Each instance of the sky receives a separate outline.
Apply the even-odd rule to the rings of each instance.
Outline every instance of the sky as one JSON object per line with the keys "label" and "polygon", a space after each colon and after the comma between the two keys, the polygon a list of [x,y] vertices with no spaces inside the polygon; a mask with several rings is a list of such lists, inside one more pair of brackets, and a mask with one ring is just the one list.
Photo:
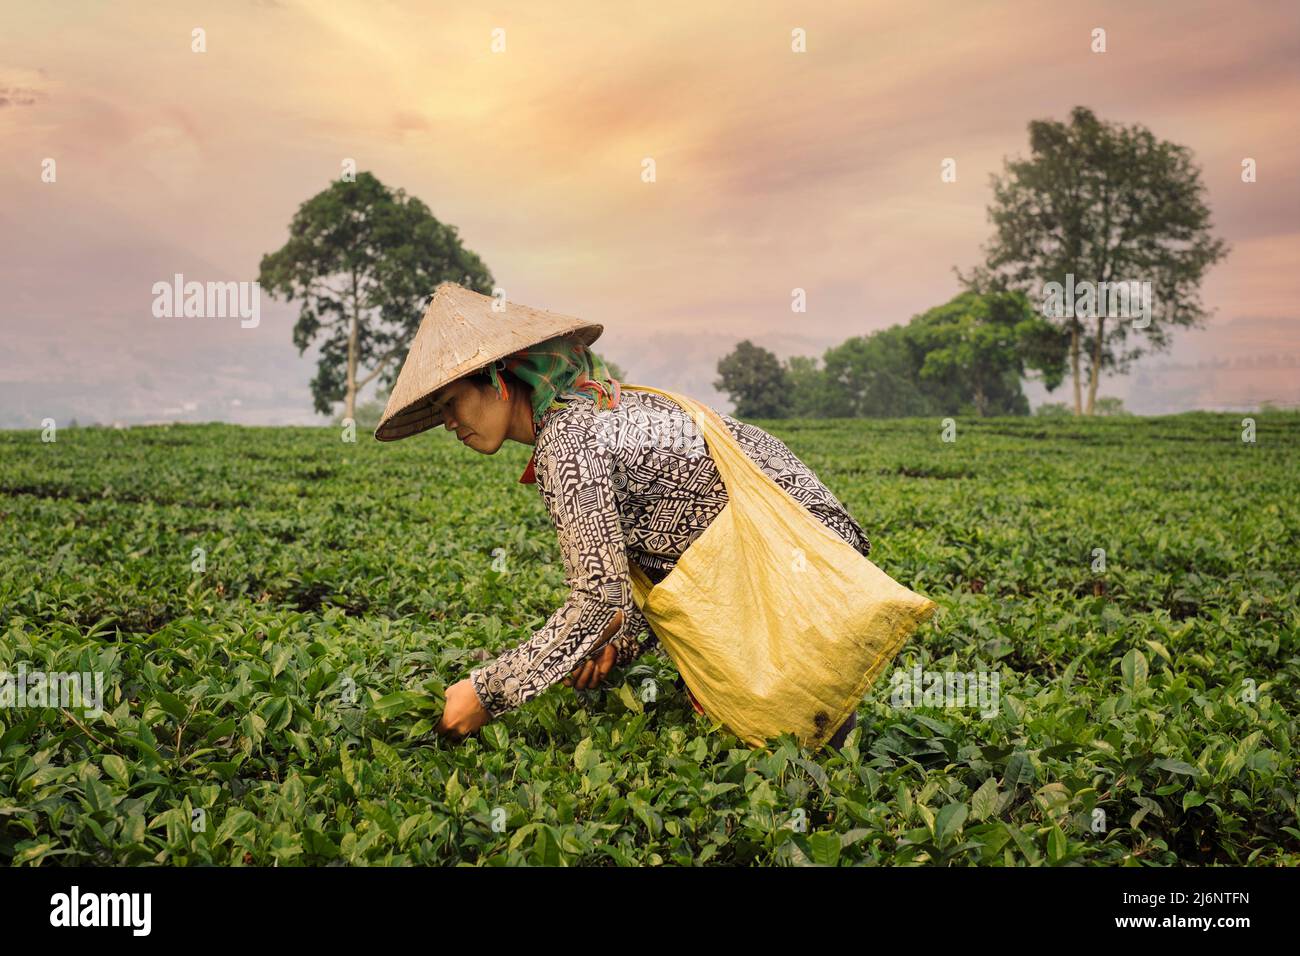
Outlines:
{"label": "sky", "polygon": [[[485,261],[509,300],[603,323],[596,350],[627,369],[629,381],[682,391],[730,411],[714,385],[717,361],[745,337],[782,357],[819,354],[848,338],[904,322],[961,291],[954,270],[976,265],[989,235],[990,175],[1028,152],[1026,125],[1033,119],[1066,120],[1076,104],[1189,147],[1201,168],[1216,233],[1232,247],[1201,286],[1210,320],[1099,389],[1142,414],[1300,402],[1300,180],[1296,118],[1300,97],[1300,4],[1268,2],[1043,3],[1039,2],[612,3],[265,2],[0,3],[0,427],[39,427],[41,419],[117,422],[222,420],[262,425],[325,423],[312,409],[313,350],[300,355],[290,336],[299,306],[262,296],[260,320],[154,316],[155,282],[255,281],[262,256],[282,246],[297,206],[338,179],[346,160],[421,199]],[[1049,396],[1030,382],[1031,401],[1069,399],[1068,385]],[[791,312],[794,288],[806,290],[807,312]],[[1242,182],[1242,159],[1256,160],[1257,181]],[[1092,51],[1094,29],[1105,29],[1106,52]],[[943,160],[955,159],[956,181],[941,178]],[[806,52],[792,51],[793,30],[804,30]],[[655,160],[655,181],[642,180],[644,159]],[[193,51],[194,29],[202,29],[206,51]]]}

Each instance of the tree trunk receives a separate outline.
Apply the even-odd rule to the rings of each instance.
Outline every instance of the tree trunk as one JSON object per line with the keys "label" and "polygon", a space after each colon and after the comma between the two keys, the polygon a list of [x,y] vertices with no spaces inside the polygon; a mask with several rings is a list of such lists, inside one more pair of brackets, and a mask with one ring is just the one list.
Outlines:
{"label": "tree trunk", "polygon": [[355,421],[355,405],[357,388],[356,384],[357,362],[357,351],[359,331],[359,306],[357,292],[357,279],[355,271],[352,276],[352,314],[349,333],[344,417]]}
{"label": "tree trunk", "polygon": [[1095,415],[1095,404],[1100,375],[1100,369],[1105,317],[1101,316],[1098,320],[1097,333],[1092,356],[1092,366],[1090,370],[1089,391],[1086,413],[1090,416]]}
{"label": "tree trunk", "polygon": [[1076,318],[1071,324],[1070,353],[1073,383],[1074,405],[1074,415],[1079,416],[1082,412],[1081,385],[1079,324]]}

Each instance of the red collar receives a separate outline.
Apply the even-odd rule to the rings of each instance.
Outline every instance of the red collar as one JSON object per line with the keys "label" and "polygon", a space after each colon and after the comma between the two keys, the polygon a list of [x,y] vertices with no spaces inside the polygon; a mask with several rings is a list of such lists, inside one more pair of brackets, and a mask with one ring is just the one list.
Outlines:
{"label": "red collar", "polygon": [[548,409],[534,427],[534,451],[531,456],[525,470],[519,479],[519,483],[528,484],[536,484],[535,470],[536,458],[536,442],[537,438],[540,434],[542,426],[549,418],[553,410]]}
{"label": "red collar", "polygon": [[519,483],[532,484],[536,484],[535,469],[535,464],[536,452],[534,451],[523,474],[519,479]]}

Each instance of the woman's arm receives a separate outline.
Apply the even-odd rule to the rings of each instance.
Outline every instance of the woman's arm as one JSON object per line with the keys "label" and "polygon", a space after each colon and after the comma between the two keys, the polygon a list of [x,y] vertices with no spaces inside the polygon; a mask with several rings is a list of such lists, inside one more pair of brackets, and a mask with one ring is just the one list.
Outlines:
{"label": "woman's arm", "polygon": [[758,463],[765,473],[823,523],[865,557],[870,557],[871,545],[868,535],[843,504],[817,476],[809,466],[795,455],[784,442],[762,429],[724,414],[723,419],[751,459]]}
{"label": "woman's arm", "polygon": [[867,534],[843,506],[836,502],[834,506],[821,506],[810,509],[816,517],[865,557],[869,557],[871,546]]}
{"label": "woman's arm", "polygon": [[536,481],[557,531],[570,595],[533,636],[485,666],[472,670],[469,679],[485,710],[494,718],[529,701],[570,674],[578,664],[621,633],[620,657],[632,653],[626,638],[632,622],[643,620],[633,601],[623,531],[610,478],[611,452],[594,433],[592,411],[580,404],[569,413],[557,415],[539,437],[536,449]]}

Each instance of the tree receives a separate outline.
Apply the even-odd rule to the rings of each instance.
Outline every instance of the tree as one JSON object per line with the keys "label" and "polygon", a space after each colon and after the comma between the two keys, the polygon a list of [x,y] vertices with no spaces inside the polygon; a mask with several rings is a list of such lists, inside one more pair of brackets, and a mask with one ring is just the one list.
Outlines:
{"label": "tree", "polygon": [[791,416],[801,418],[849,417],[852,413],[844,394],[830,379],[816,357],[792,356],[786,360],[785,369],[792,401]]}
{"label": "tree", "polygon": [[1054,390],[1063,379],[1065,368],[1065,340],[1050,322],[1037,315],[1025,295],[1015,292],[965,293],[916,317],[906,327],[908,337],[923,357],[918,376],[932,397],[940,401],[942,412],[960,413],[962,402],[969,401],[978,417],[1003,414],[1028,415],[1029,405],[1021,390],[1021,381],[1031,370],[1039,372],[1048,391]]}
{"label": "tree", "polygon": [[352,415],[340,413],[333,417],[333,425],[342,425],[346,419],[351,418],[359,431],[373,431],[377,426],[383,415],[390,395],[389,389],[380,387],[368,401],[364,401],[357,404]]}
{"label": "tree", "polygon": [[[1019,290],[1044,303],[1044,313],[1066,333],[1076,415],[1083,413],[1081,364],[1087,363],[1088,389],[1087,414],[1094,414],[1099,378],[1107,368],[1123,373],[1141,354],[1168,348],[1173,328],[1202,325],[1206,314],[1199,301],[1199,284],[1208,267],[1225,256],[1229,247],[1213,236],[1199,172],[1188,148],[1159,140],[1146,128],[1103,123],[1087,108],[1075,107],[1069,124],[1039,119],[1028,124],[1032,158],[1005,162],[1004,176],[993,175],[994,200],[988,211],[996,233],[985,251],[985,262],[960,279],[975,291]],[[1142,308],[1141,323],[1131,322],[1131,306],[1115,316],[1116,283],[1135,283],[1152,293]],[[1053,299],[1053,282],[1065,287],[1085,283],[1085,296],[1061,309],[1047,308]],[[1111,307],[1097,308],[1096,293],[1107,290]],[[1141,334],[1136,345],[1129,342],[1130,330]]]}
{"label": "tree", "polygon": [[903,417],[929,415],[936,409],[923,389],[918,377],[921,360],[902,325],[897,325],[863,336],[856,336],[826,351],[823,360],[827,379],[839,394],[844,406],[844,414],[855,417]]}
{"label": "tree", "polygon": [[900,417],[940,414],[1027,415],[1030,408],[1021,390],[1021,378],[1037,371],[1050,391],[1059,385],[1064,375],[1065,339],[1056,327],[1036,314],[1023,294],[1010,292],[980,294],[968,291],[899,325],[850,339],[826,351],[820,372],[812,359],[789,360],[796,415]]}
{"label": "tree", "polygon": [[392,387],[400,367],[395,361],[405,353],[422,317],[424,304],[440,282],[450,280],[485,294],[492,294],[493,278],[478,256],[462,247],[455,227],[439,223],[424,203],[401,190],[392,191],[369,172],[361,172],[354,182],[340,180],[301,204],[290,225],[290,238],[281,249],[262,257],[259,282],[272,296],[302,303],[292,337],[301,354],[319,336],[325,336],[312,388],[315,410],[328,415],[334,402],[344,401],[344,417],[354,418],[358,392],[377,377],[384,387]]}
{"label": "tree", "polygon": [[792,406],[789,383],[784,369],[774,353],[745,339],[728,355],[718,362],[717,370],[721,378],[714,383],[714,387],[728,394],[735,406],[734,415],[738,418],[787,418]]}

